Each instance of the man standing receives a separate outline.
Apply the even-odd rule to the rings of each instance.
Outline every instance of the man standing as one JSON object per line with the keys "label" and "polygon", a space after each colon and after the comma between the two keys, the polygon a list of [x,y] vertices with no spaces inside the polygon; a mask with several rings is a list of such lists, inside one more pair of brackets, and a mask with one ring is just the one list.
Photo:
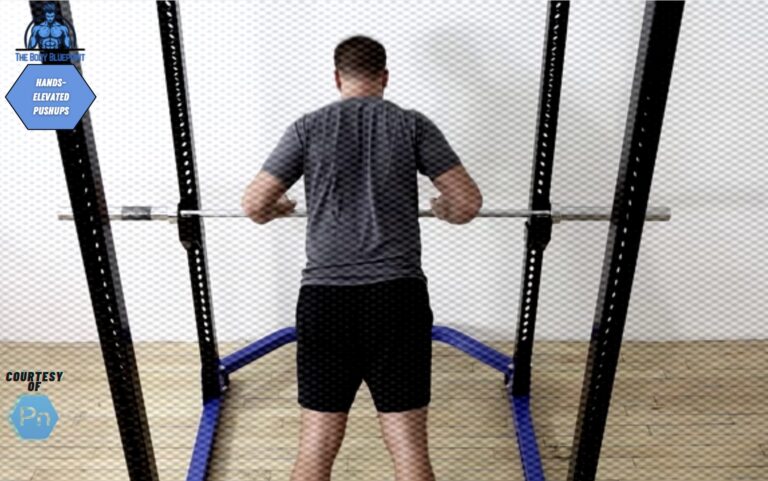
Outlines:
{"label": "man standing", "polygon": [[430,201],[436,218],[460,225],[474,219],[482,204],[482,195],[439,129],[425,116],[414,110],[405,110],[382,98],[388,79],[385,48],[369,37],[355,36],[342,41],[335,49],[335,80],[342,99],[306,115],[291,124],[243,196],[242,208],[253,221],[262,224],[294,212],[295,202],[283,195],[303,174],[308,218],[306,244],[307,263],[303,273],[296,313],[298,401],[303,410],[299,451],[291,481],[327,481],[344,436],[348,413],[362,381],[366,382],[373,398],[385,442],[394,463],[397,481],[434,481],[427,445],[427,410],[430,399],[432,313],[421,258],[417,173],[427,175],[442,195]]}

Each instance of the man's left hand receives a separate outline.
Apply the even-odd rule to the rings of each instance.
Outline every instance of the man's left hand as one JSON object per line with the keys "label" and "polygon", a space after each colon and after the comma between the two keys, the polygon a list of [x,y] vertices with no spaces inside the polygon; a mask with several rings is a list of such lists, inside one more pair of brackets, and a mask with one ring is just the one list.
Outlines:
{"label": "man's left hand", "polygon": [[295,208],[297,204],[296,201],[289,198],[285,195],[282,195],[274,205],[274,217],[281,217],[288,216],[295,212]]}

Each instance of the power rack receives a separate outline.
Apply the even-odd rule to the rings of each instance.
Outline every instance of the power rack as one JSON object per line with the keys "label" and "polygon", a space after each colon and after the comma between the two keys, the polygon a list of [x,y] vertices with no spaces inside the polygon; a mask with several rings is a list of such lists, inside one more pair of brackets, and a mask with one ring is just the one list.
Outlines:
{"label": "power rack", "polygon": [[[644,223],[684,5],[684,1],[650,1],[646,3],[607,242],[568,475],[568,481],[591,481],[595,479]],[[91,299],[129,476],[132,481],[157,481],[158,475],[122,291],[90,116],[87,112],[75,129],[56,131]],[[434,326],[432,339],[448,344],[500,372],[504,381],[526,481],[545,481],[530,405],[531,363],[543,254],[551,238],[552,223],[550,190],[570,3],[552,0],[548,5],[530,193],[517,331],[513,357],[502,353],[448,326]],[[283,328],[224,358],[219,356],[207,264],[203,216],[180,215],[182,211],[201,211],[191,115],[189,107],[179,5],[176,1],[160,0],[157,6],[180,198],[176,215],[180,242],[186,250],[200,351],[203,409],[187,476],[188,481],[206,480],[230,374],[274,350],[297,339],[294,327]],[[57,2],[57,14],[73,25],[68,0]],[[43,17],[43,1],[29,1],[33,18]]]}

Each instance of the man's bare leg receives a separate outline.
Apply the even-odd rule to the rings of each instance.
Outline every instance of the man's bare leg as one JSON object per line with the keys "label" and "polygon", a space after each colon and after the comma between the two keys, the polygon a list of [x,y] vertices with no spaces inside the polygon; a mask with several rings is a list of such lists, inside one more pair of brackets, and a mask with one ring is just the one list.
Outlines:
{"label": "man's bare leg", "polygon": [[427,430],[427,407],[419,409],[396,413],[379,413],[379,420],[385,442],[395,466],[396,481],[435,481],[428,453]]}
{"label": "man's bare leg", "polygon": [[292,472],[291,481],[330,481],[331,471],[335,459],[343,440],[347,421],[347,413],[331,413],[315,411],[302,408],[300,441],[299,452]]}

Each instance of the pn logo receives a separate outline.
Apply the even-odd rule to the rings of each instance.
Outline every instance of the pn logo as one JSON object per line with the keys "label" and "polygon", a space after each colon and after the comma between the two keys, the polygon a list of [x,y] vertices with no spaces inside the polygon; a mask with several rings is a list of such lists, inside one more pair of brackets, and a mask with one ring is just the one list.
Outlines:
{"label": "pn logo", "polygon": [[26,440],[44,440],[49,438],[58,420],[58,415],[52,403],[46,395],[23,395],[18,398],[14,407],[9,416],[9,419],[14,429],[20,438]]}

